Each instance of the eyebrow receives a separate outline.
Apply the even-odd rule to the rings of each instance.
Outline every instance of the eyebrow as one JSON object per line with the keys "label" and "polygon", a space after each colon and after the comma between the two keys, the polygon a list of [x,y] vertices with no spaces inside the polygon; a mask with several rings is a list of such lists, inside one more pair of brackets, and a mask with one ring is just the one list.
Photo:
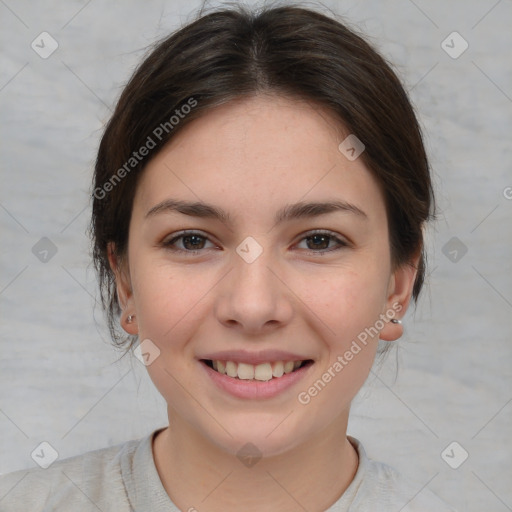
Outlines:
{"label": "eyebrow", "polygon": [[[364,219],[368,218],[365,212],[358,207],[345,201],[338,200],[323,202],[301,202],[284,206],[277,212],[274,222],[278,224],[296,219],[314,217],[336,212],[352,213]],[[162,213],[170,213],[175,212],[194,217],[215,219],[227,224],[232,223],[232,219],[229,213],[218,207],[202,202],[193,202],[171,199],[166,199],[151,208],[145,215],[146,219]]]}

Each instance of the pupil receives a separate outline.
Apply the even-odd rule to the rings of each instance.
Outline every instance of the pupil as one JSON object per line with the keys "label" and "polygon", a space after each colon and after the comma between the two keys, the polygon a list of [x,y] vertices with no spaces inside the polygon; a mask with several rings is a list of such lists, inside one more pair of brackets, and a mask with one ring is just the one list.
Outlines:
{"label": "pupil", "polygon": [[[310,240],[317,240],[314,243],[315,248],[322,248],[322,249],[327,248],[329,244],[328,243],[329,236],[325,235],[312,235],[314,236],[310,237]],[[324,245],[321,247],[316,243],[316,242],[320,239],[320,244]],[[322,241],[323,239],[323,243]]]}
{"label": "pupil", "polygon": [[195,243],[192,243],[192,249],[194,249],[201,248],[200,246],[199,248],[197,244],[198,240],[200,245],[201,241],[201,238],[203,238],[196,235],[188,235],[183,238],[183,242],[185,247],[189,248],[191,247],[187,247],[187,242],[188,242],[193,239],[195,240]]}

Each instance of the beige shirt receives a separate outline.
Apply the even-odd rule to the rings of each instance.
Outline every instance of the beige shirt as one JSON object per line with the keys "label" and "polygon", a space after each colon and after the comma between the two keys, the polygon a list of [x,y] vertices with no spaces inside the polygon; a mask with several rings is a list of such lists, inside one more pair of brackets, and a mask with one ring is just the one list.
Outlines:
{"label": "beige shirt", "polygon": [[[152,440],[157,430],[146,437],[54,462],[48,469],[35,468],[13,472],[0,477],[0,512],[179,512],[165,491],[155,467],[152,450]],[[392,467],[368,458],[362,445],[357,439],[347,436],[359,454],[359,464],[355,477],[341,498],[325,512],[455,512],[430,491],[421,485],[407,482]],[[198,501],[182,512],[201,512],[201,497]]]}

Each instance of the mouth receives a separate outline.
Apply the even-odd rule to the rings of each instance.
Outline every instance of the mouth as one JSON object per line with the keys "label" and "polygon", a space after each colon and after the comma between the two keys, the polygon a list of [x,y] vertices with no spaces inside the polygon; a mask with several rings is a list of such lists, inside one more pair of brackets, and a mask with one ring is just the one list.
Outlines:
{"label": "mouth", "polygon": [[271,381],[280,379],[284,375],[292,373],[313,364],[313,360],[309,359],[296,361],[278,361],[266,362],[256,365],[233,361],[212,360],[208,359],[201,359],[200,362],[219,374],[229,377],[236,380],[257,381]]}

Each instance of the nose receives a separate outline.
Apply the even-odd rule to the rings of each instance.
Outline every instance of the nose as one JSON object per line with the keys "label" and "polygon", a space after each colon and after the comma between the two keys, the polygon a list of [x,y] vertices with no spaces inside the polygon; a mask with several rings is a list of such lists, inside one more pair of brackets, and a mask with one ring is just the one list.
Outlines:
{"label": "nose", "polygon": [[235,328],[246,334],[262,334],[280,328],[289,323],[293,315],[292,293],[281,273],[274,257],[264,250],[254,261],[250,262],[237,254],[233,258],[233,267],[226,277],[222,280],[215,309],[218,320],[227,327]]}

